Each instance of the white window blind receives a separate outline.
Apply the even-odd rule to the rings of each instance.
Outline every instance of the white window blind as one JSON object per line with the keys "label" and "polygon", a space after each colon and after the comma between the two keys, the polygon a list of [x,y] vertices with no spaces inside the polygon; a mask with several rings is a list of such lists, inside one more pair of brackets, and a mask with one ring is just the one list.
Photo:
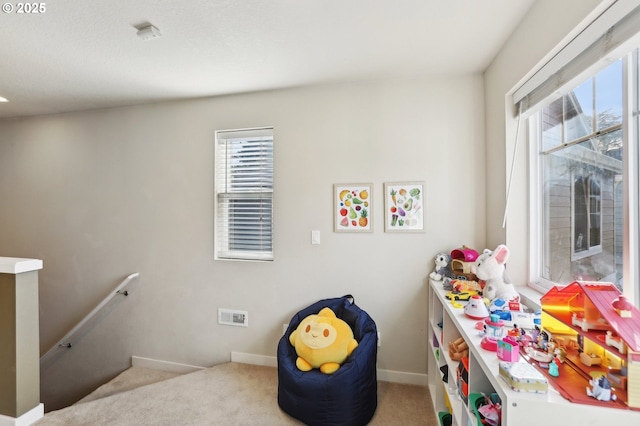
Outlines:
{"label": "white window blind", "polygon": [[593,74],[596,70],[588,68],[593,67],[604,68],[609,62],[607,58],[612,61],[618,59],[627,52],[631,50],[631,46],[636,42],[640,32],[640,7],[637,0],[616,0],[610,6],[545,64],[520,87],[513,94],[513,105],[520,105],[520,111],[524,112],[543,101],[548,101],[552,94],[562,95],[562,90],[586,73]]}
{"label": "white window blind", "polygon": [[216,259],[258,260],[273,260],[273,130],[269,128],[226,131],[216,132],[216,164],[215,168],[216,200]]}
{"label": "white window blind", "polygon": [[513,104],[517,107],[518,116],[512,162],[507,184],[507,195],[503,220],[503,228],[506,225],[513,171],[517,149],[521,119],[526,111],[539,108],[566,94],[566,91],[575,86],[579,80],[604,68],[630,51],[640,42],[640,6],[637,0],[609,0],[610,4],[588,25],[544,64],[527,80],[512,93]]}

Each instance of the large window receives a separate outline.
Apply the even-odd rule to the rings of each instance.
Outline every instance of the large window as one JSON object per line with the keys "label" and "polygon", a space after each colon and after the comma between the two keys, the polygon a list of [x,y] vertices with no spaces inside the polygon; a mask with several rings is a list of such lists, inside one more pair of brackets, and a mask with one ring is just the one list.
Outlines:
{"label": "large window", "polygon": [[637,221],[631,213],[629,200],[625,200],[625,176],[630,169],[624,166],[625,150],[629,143],[637,144],[626,131],[627,115],[631,108],[630,103],[635,97],[624,76],[633,74],[637,68],[630,55],[608,65],[576,86],[564,89],[564,95],[550,102],[529,118],[531,134],[536,147],[533,156],[532,178],[538,182],[537,218],[540,234],[534,254],[540,258],[537,282],[544,287],[554,284],[565,284],[578,280],[614,282],[621,290],[623,287],[623,271],[625,218]]}
{"label": "large window", "polygon": [[254,260],[273,260],[273,133],[270,128],[224,131],[216,132],[215,190],[216,194],[215,259]]}

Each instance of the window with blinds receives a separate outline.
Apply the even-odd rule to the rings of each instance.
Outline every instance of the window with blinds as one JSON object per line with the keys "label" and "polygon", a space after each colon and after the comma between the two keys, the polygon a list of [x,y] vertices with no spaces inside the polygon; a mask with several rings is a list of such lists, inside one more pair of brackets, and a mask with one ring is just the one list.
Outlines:
{"label": "window with blinds", "polygon": [[640,264],[637,260],[640,252],[640,238],[637,230],[640,225],[639,171],[640,84],[640,5],[635,0],[610,0],[602,4],[603,9],[562,46],[519,87],[512,92],[512,105],[507,105],[508,110],[518,111],[516,134],[511,171],[515,164],[520,120],[524,118],[528,135],[529,191],[528,219],[529,223],[529,283],[545,292],[556,285],[566,285],[575,280],[612,282],[639,306],[640,300]]}
{"label": "window with blinds", "polygon": [[539,235],[534,239],[535,261],[533,271],[535,282],[545,290],[554,285],[566,285],[576,280],[612,282],[622,291],[628,268],[624,267],[624,258],[629,259],[629,243],[624,240],[634,233],[624,229],[628,226],[637,227],[638,216],[633,206],[638,204],[637,190],[629,190],[629,186],[638,188],[631,175],[633,171],[632,163],[637,164],[637,134],[629,130],[634,128],[632,112],[637,101],[637,80],[624,78],[625,74],[631,76],[638,76],[637,50],[615,61],[608,61],[607,67],[562,91],[567,94],[546,103],[529,117],[531,153],[531,177],[537,197],[532,199],[532,225]]}
{"label": "window with blinds", "polygon": [[269,128],[243,130],[221,131],[216,132],[215,190],[216,194],[215,259],[255,260],[269,261],[273,259],[273,129]]}

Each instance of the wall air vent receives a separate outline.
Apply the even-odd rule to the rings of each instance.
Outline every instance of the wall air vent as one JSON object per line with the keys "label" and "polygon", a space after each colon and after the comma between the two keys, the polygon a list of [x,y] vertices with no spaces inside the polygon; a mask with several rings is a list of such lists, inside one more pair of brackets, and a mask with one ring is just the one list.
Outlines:
{"label": "wall air vent", "polygon": [[240,326],[244,327],[248,327],[248,312],[246,311],[234,310],[230,309],[218,308],[218,323],[224,325]]}

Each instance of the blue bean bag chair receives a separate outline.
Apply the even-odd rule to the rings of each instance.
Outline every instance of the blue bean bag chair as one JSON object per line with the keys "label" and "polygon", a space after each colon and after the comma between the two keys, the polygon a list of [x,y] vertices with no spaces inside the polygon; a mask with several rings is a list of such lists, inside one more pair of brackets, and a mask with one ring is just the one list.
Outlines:
{"label": "blue bean bag chair", "polygon": [[[377,376],[376,372],[377,352],[377,328],[372,318],[355,304],[352,296],[348,295],[338,298],[321,300],[300,311],[292,318],[286,331],[278,343],[278,404],[284,412],[310,426],[367,425],[377,409]],[[334,374],[325,374],[316,369],[305,372],[299,370],[296,366],[297,354],[288,337],[308,315],[316,314],[324,307],[332,308],[335,314],[350,326],[358,343],[357,347]]]}

